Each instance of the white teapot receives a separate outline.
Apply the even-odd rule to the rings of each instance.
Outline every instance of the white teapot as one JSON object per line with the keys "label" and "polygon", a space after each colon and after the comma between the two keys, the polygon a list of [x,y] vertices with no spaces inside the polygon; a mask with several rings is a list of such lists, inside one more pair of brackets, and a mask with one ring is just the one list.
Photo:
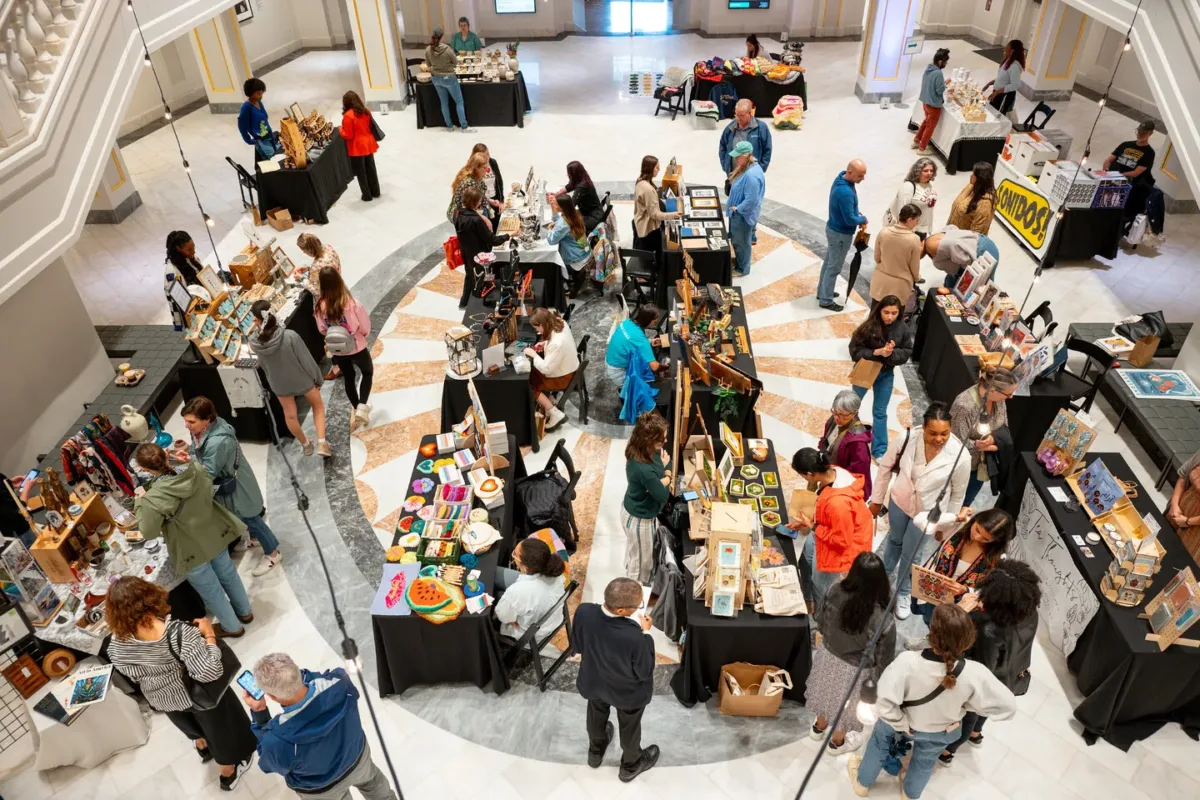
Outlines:
{"label": "white teapot", "polygon": [[120,423],[120,428],[127,433],[132,441],[137,442],[145,441],[149,433],[147,419],[138,412],[136,408],[130,405],[121,405],[122,417]]}

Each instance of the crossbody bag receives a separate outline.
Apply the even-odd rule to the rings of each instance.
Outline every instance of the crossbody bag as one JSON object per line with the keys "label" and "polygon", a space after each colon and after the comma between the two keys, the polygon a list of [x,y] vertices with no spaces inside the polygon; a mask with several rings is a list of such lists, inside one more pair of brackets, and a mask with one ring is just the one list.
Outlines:
{"label": "crossbody bag", "polygon": [[[205,711],[216,708],[234,677],[241,668],[241,662],[231,648],[219,637],[215,645],[220,649],[222,670],[221,675],[218,679],[208,682],[198,681],[191,677],[181,656],[182,648],[182,625],[187,624],[177,620],[174,630],[167,633],[167,643],[169,651],[178,664],[180,671],[180,679],[192,703],[192,710]],[[174,638],[175,646],[171,645]]]}

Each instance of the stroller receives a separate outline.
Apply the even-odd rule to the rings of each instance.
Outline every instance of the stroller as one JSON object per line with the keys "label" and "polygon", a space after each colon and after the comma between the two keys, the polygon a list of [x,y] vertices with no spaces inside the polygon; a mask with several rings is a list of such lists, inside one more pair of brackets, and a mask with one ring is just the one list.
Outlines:
{"label": "stroller", "polygon": [[[560,437],[544,469],[517,481],[514,487],[516,511],[516,524],[525,536],[543,528],[551,528],[561,537],[569,553],[574,553],[578,544],[579,532],[571,504],[576,497],[576,487],[582,474],[575,468],[564,439]],[[558,460],[562,463],[568,478],[563,477],[557,466]]]}

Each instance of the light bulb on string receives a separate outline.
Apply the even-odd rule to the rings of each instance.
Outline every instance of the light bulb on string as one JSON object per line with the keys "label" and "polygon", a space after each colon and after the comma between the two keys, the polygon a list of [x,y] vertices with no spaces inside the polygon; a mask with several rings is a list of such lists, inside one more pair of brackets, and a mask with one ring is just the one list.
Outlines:
{"label": "light bulb on string", "polygon": [[1056,212],[1055,216],[1056,220],[1057,220],[1061,221],[1063,218],[1065,213],[1064,210],[1060,210]]}
{"label": "light bulb on string", "polygon": [[869,727],[873,726],[877,718],[874,706],[878,696],[878,691],[876,682],[873,678],[867,677],[860,683],[859,700],[856,710],[856,715],[860,722]]}
{"label": "light bulb on string", "polygon": [[133,4],[133,0],[127,0],[126,5],[127,9],[131,10],[132,11],[134,7]]}
{"label": "light bulb on string", "polygon": [[149,52],[144,52],[144,66],[151,66],[151,60]]}
{"label": "light bulb on string", "polygon": [[1131,42],[1129,38],[1126,38],[1123,47],[1123,51],[1127,52],[1131,50]]}
{"label": "light bulb on string", "polygon": [[202,213],[203,218],[206,225],[211,228],[214,227],[215,223],[213,219],[206,213]]}
{"label": "light bulb on string", "polygon": [[977,429],[980,436],[988,436],[991,432],[991,428],[988,415],[985,411],[981,415],[977,424]]}
{"label": "light bulb on string", "polygon": [[165,107],[164,118],[166,121],[170,121],[172,119],[172,115],[169,107]]}
{"label": "light bulb on string", "polygon": [[1105,106],[1107,97],[1105,96],[1098,101],[1098,105],[1101,109]]}
{"label": "light bulb on string", "polygon": [[186,173],[190,174],[191,172],[190,166],[189,162],[185,159],[184,161],[183,159],[183,166],[185,170]]}

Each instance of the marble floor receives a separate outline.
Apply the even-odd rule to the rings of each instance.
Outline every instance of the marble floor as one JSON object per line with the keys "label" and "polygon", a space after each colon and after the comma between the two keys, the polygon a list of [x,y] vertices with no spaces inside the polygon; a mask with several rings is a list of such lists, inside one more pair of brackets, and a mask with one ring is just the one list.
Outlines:
{"label": "marble floor", "polygon": [[[694,130],[688,120],[653,117],[654,100],[628,96],[624,83],[629,71],[658,71],[740,48],[740,42],[677,36],[628,38],[586,37],[524,44],[520,54],[535,111],[522,129],[484,129],[472,136],[415,128],[411,110],[379,117],[388,137],[377,157],[384,198],[365,206],[348,190],[323,228],[300,226],[277,237],[295,260],[295,237],[309,229],[339,250],[347,282],[375,319],[376,383],[372,426],[351,433],[341,384],[326,386],[334,460],[301,459],[291,443],[284,449],[310,502],[311,539],[297,511],[281,452],[250,444],[246,454],[264,487],[271,521],[286,554],[282,567],[257,580],[241,565],[258,620],[234,648],[245,664],[271,650],[285,650],[308,669],[339,665],[338,637],[317,567],[318,547],[331,567],[352,634],[363,647],[367,680],[375,674],[367,606],[421,435],[438,427],[443,328],[457,319],[458,277],[439,262],[449,181],[476,141],[485,141],[510,180],[532,166],[552,184],[565,180],[564,164],[578,158],[615,197],[627,196],[643,153],[679,158],[691,183],[720,183],[715,131]],[[657,694],[646,715],[647,739],[663,746],[663,766],[624,786],[610,765],[594,771],[583,765],[582,702],[567,686],[545,692],[520,683],[501,698],[462,686],[420,689],[375,704],[406,798],[477,797],[481,788],[500,798],[788,798],[794,795],[817,747],[805,734],[811,718],[802,707],[787,703],[780,720],[744,720],[718,716],[714,703],[686,710],[668,694]],[[829,183],[850,157],[866,158],[870,174],[860,190],[861,208],[876,224],[912,160],[904,125],[909,111],[861,105],[852,93],[857,44],[815,42],[804,48],[812,109],[798,132],[776,132],[763,225],[751,276],[737,281],[744,291],[756,358],[766,389],[759,406],[768,434],[782,454],[809,443],[847,369],[845,341],[864,312],[859,294],[840,315],[820,312],[812,299]],[[1132,798],[1195,795],[1200,788],[1195,744],[1173,725],[1124,753],[1102,742],[1088,748],[1070,711],[1080,698],[1062,657],[1043,637],[1035,649],[1032,686],[1013,720],[990,725],[987,745],[963,750],[952,769],[938,768],[925,797],[1042,798]],[[171,228],[201,231],[167,131],[157,131],[125,147],[125,157],[145,204],[120,226],[88,226],[68,262],[96,324],[167,321],[160,285],[162,243]],[[1170,320],[1196,320],[1200,285],[1190,279],[1200,245],[1200,218],[1171,216],[1161,248],[1051,269],[1033,289],[1031,304],[1049,298],[1061,326],[1162,308]],[[0,780],[0,794],[11,799],[217,797],[216,770],[201,765],[169,723],[156,714],[149,743],[91,770],[13,771]],[[582,600],[596,600],[607,580],[621,572],[623,542],[615,512],[623,490],[623,439],[574,420],[560,432],[584,474],[576,510],[585,543],[572,566],[583,578]],[[179,119],[178,129],[207,209],[216,220],[217,251],[225,262],[245,243],[233,174],[223,158],[250,162],[231,119],[201,110]],[[312,52],[266,75],[268,106],[276,116],[293,100],[334,113],[340,92],[359,83],[352,52]],[[1154,467],[1128,433],[1112,434],[1114,415],[1102,402],[1100,449],[1124,453],[1143,487],[1153,485]],[[1028,286],[1035,264],[1006,232],[998,232],[1004,284],[1020,295]],[[851,798],[843,759],[823,759],[806,797]],[[1097,107],[1079,96],[1059,106],[1055,124],[1074,134],[1078,153]],[[280,780],[254,769],[234,795],[261,799],[291,796]],[[898,430],[910,420],[921,388],[898,380],[889,427]],[[1129,137],[1134,123],[1107,111],[1096,128],[1097,149]],[[950,40],[954,66],[991,69],[967,42]],[[965,175],[939,177],[938,224]],[[660,635],[656,640],[661,671],[678,658],[676,647]],[[526,456],[528,470],[540,468],[551,448]],[[466,780],[452,780],[454,763],[474,766]],[[915,96],[919,71],[913,70],[905,96]],[[211,248],[198,241],[200,258],[211,261]],[[897,791],[884,781],[874,795]],[[797,478],[783,467],[784,484]]]}

